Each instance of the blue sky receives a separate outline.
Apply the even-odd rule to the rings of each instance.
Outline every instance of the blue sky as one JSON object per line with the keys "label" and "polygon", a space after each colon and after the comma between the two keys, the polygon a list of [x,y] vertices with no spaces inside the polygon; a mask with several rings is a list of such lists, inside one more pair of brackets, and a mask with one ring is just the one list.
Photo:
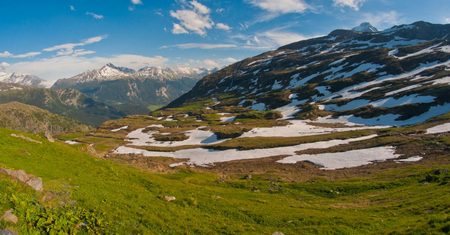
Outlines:
{"label": "blue sky", "polygon": [[316,36],[324,35],[337,28],[350,28],[367,20],[380,29],[384,29],[398,24],[409,23],[421,20],[437,23],[450,23],[450,0],[255,0],[57,0],[1,0],[0,5],[0,71],[30,73],[51,80],[72,76],[89,69],[97,68],[109,62],[122,66],[137,68],[145,66],[175,66],[208,67],[223,66],[241,59],[267,51],[288,43]]}

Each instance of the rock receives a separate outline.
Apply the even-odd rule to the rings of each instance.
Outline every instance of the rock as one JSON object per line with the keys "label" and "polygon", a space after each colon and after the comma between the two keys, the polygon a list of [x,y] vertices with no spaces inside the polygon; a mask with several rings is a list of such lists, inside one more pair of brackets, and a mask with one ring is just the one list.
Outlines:
{"label": "rock", "polygon": [[176,197],[174,196],[164,196],[164,200],[168,202],[175,201],[176,199]]}
{"label": "rock", "polygon": [[21,182],[26,184],[32,188],[37,191],[43,191],[43,183],[41,178],[40,177],[36,177],[32,175],[26,173],[25,171],[21,170],[13,170],[0,168],[0,173],[6,174],[7,175]]}
{"label": "rock", "polygon": [[3,229],[5,230],[0,230],[0,235],[18,235],[18,233],[7,229]]}
{"label": "rock", "polygon": [[277,231],[272,234],[273,235],[284,235],[284,233]]}
{"label": "rock", "polygon": [[19,223],[18,222],[18,218],[15,214],[14,216],[12,209],[8,210],[7,210],[0,219],[0,220],[4,220],[3,221],[15,224]]}
{"label": "rock", "polygon": [[27,137],[26,136],[12,133],[10,136],[13,137],[17,138],[30,142],[39,144],[43,144],[41,143],[43,142],[35,140],[31,138]]}
{"label": "rock", "polygon": [[34,177],[30,179],[25,183],[29,186],[35,190],[40,192],[43,191],[43,183],[41,178],[39,177]]}

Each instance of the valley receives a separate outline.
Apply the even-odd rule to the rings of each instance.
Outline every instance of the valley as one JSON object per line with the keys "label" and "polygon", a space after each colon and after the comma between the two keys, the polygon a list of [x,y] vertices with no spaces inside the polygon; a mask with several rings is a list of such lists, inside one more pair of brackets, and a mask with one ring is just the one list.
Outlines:
{"label": "valley", "polygon": [[[35,192],[25,180],[21,181],[0,173],[0,216],[4,211],[13,213],[18,221],[0,219],[0,228],[24,234],[316,234],[449,234],[450,225],[450,25],[419,22],[397,26],[381,31],[366,22],[352,29],[337,29],[325,36],[302,40],[237,62],[218,70],[181,70],[150,67],[134,70],[110,64],[55,83],[51,89],[15,83],[0,83],[0,102],[0,127],[0,172],[23,171],[23,175],[42,180],[43,190]],[[51,139],[46,133],[53,130]]]}

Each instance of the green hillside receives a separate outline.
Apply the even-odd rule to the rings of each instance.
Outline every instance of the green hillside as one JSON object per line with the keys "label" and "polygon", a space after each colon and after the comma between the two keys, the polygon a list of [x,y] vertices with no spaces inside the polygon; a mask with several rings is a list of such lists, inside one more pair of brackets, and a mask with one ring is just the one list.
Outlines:
{"label": "green hillside", "polygon": [[35,133],[41,133],[60,134],[66,132],[85,132],[89,130],[89,127],[66,117],[54,114],[34,106],[24,104],[17,102],[10,102],[12,103],[0,104],[0,127],[5,128]]}
{"label": "green hillside", "polygon": [[[25,234],[36,233],[74,233],[83,231],[89,233],[152,234],[271,234],[278,231],[288,234],[328,234],[332,233],[351,234],[412,233],[438,234],[450,232],[450,197],[448,156],[441,156],[423,161],[419,164],[403,165],[379,171],[350,171],[346,174],[336,173],[332,171],[300,177],[295,181],[286,181],[269,174],[255,174],[251,177],[228,175],[185,168],[158,173],[134,168],[104,159],[95,158],[86,154],[84,146],[70,146],[60,143],[50,143],[37,135],[25,135],[43,143],[41,144],[11,137],[13,131],[0,129],[0,168],[21,169],[43,179],[45,192],[37,193],[0,174],[0,209],[4,211],[11,207],[20,220],[18,224],[0,223],[0,228],[5,228]],[[168,196],[175,196],[176,200],[169,202],[164,199]]]}

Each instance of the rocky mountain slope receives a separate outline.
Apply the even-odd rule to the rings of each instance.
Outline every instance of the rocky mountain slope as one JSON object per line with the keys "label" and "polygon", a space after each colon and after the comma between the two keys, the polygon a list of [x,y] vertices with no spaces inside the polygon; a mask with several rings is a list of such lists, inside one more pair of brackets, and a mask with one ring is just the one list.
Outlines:
{"label": "rocky mountain slope", "polygon": [[52,88],[57,89],[62,89],[69,88],[78,90],[84,94],[114,107],[128,114],[144,114],[148,112],[148,106],[159,106],[167,104],[174,99],[190,90],[200,78],[208,72],[207,70],[182,68],[178,69],[147,67],[141,69],[137,71],[127,68],[114,66],[113,64],[108,64],[99,69],[86,72],[68,79],[62,79],[57,81]]}
{"label": "rocky mountain slope", "polygon": [[[450,36],[450,24],[442,25],[423,22],[417,22],[412,24],[396,26],[383,31],[367,30],[336,30],[325,36],[297,42],[257,56],[240,61],[202,79],[191,91],[172,102],[168,107],[181,107],[200,100],[217,100],[217,106],[234,106],[257,110],[274,110],[290,112],[291,118],[317,118],[324,115],[322,122],[344,121],[358,124],[377,125],[405,125],[418,123],[450,111]],[[362,25],[366,29],[371,29],[371,25]]]}
{"label": "rocky mountain slope", "polygon": [[37,107],[16,102],[10,102],[12,103],[0,104],[0,127],[34,133],[48,133],[53,135],[68,132],[84,132],[89,130],[89,127],[80,123],[65,117],[51,113],[48,111]]}
{"label": "rocky mountain slope", "polygon": [[103,103],[94,100],[74,89],[54,89],[38,88],[13,84],[0,83],[0,103],[19,102],[25,104],[32,105],[49,111],[53,113],[65,116],[89,125],[98,125],[107,120],[123,117],[125,114]]}

